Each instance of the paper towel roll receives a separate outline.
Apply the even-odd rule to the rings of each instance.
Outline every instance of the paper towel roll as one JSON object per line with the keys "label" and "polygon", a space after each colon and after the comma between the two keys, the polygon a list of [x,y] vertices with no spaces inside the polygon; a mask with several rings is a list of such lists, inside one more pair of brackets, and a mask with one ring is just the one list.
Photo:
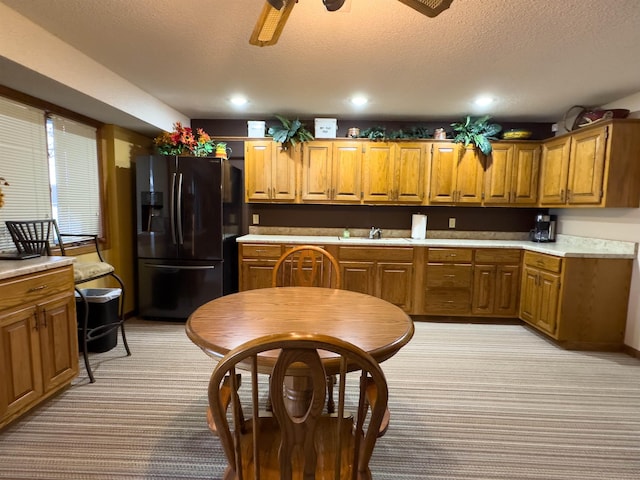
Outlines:
{"label": "paper towel roll", "polygon": [[426,239],[427,216],[422,214],[413,214],[412,218],[411,239]]}

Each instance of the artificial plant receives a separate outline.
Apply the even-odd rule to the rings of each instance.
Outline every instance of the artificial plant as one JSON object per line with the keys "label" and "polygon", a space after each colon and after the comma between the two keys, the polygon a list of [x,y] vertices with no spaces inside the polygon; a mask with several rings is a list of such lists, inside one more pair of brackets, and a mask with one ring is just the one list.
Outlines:
{"label": "artificial plant", "polygon": [[280,115],[275,114],[275,117],[281,122],[281,126],[277,126],[269,127],[268,131],[268,135],[272,137],[274,141],[281,143],[281,149],[286,150],[290,147],[295,147],[296,144],[315,139],[310,131],[306,129],[305,125],[298,119],[291,121]]}
{"label": "artificial plant", "polygon": [[492,146],[490,140],[497,140],[496,134],[502,130],[501,124],[489,123],[490,118],[489,114],[475,119],[469,116],[462,122],[451,124],[455,135],[453,139],[453,143],[463,143],[466,147],[470,145],[474,145],[485,155],[489,155],[492,150]]}

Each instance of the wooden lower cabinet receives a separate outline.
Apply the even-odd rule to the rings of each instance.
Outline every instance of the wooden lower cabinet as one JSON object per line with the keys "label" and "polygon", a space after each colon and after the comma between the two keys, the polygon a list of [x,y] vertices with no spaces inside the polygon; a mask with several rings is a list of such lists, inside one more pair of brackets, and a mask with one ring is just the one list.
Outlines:
{"label": "wooden lower cabinet", "polygon": [[423,299],[423,314],[430,315],[471,315],[471,307],[473,272],[473,250],[462,248],[428,248],[426,254],[426,260],[422,293]]}
{"label": "wooden lower cabinet", "polygon": [[471,310],[473,315],[477,315],[501,317],[516,317],[518,312],[518,302],[520,286],[520,273],[521,251],[513,249],[476,249],[474,253],[474,272],[472,306]]}
{"label": "wooden lower cabinet", "polygon": [[283,252],[283,246],[280,244],[262,244],[242,243],[239,249],[239,290],[242,291],[260,288],[267,288],[272,286],[272,276],[273,268]]}
{"label": "wooden lower cabinet", "polygon": [[73,275],[72,267],[68,266],[0,281],[0,427],[4,426],[65,386],[78,374],[78,352]]}
{"label": "wooden lower cabinet", "polygon": [[567,348],[595,350],[619,350],[623,346],[633,259],[595,258],[562,258],[531,252],[524,253],[519,317],[526,322],[554,339]]}
{"label": "wooden lower cabinet", "polygon": [[364,293],[381,298],[401,308],[411,314],[413,307],[414,249],[409,247],[338,247],[338,260],[340,264],[342,279],[342,288],[353,291]]}

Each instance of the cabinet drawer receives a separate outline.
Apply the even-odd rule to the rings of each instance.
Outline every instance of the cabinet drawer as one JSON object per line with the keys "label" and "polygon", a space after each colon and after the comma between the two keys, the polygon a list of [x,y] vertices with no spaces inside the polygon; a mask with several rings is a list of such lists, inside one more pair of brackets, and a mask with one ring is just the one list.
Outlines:
{"label": "cabinet drawer", "polygon": [[29,303],[35,303],[42,298],[49,297],[57,294],[69,292],[73,291],[73,273],[72,266],[67,266],[57,269],[43,272],[9,279],[0,283],[0,310],[6,309]]}
{"label": "cabinet drawer", "polygon": [[540,254],[531,252],[525,252],[524,257],[524,264],[529,266],[546,270],[552,272],[559,273],[561,270],[562,262],[562,258],[553,256]]}
{"label": "cabinet drawer", "polygon": [[372,247],[353,247],[339,247],[338,257],[340,261],[344,260],[377,261],[406,262],[413,262],[413,247]]}
{"label": "cabinet drawer", "polygon": [[280,244],[242,244],[242,257],[261,258],[279,258],[282,252]]}
{"label": "cabinet drawer", "polygon": [[471,262],[473,250],[462,248],[428,248],[428,262],[449,262],[464,263]]}
{"label": "cabinet drawer", "polygon": [[424,308],[426,314],[467,314],[470,312],[471,294],[469,290],[463,289],[439,289],[427,289],[424,300]]}
{"label": "cabinet drawer", "polygon": [[442,287],[470,288],[472,283],[472,269],[471,265],[430,264],[428,264],[426,274],[426,288]]}
{"label": "cabinet drawer", "polygon": [[520,264],[520,250],[502,249],[477,249],[475,253],[475,263],[501,263]]}

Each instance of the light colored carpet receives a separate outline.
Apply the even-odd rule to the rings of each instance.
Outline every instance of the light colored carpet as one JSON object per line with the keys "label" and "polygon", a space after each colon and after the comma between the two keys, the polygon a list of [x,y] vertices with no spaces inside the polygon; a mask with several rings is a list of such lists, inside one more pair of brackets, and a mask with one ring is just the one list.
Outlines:
{"label": "light colored carpet", "polygon": [[[377,442],[371,466],[375,479],[494,480],[640,480],[640,361],[620,353],[593,353],[562,350],[523,326],[443,323],[416,323],[416,336],[397,356],[382,364],[390,385],[392,420],[388,433]],[[226,462],[217,438],[208,431],[205,418],[207,382],[215,363],[186,338],[183,324],[132,320],[126,325],[133,357],[127,357],[121,344],[112,351],[92,356],[97,382],[89,385],[84,369],[68,390],[0,432],[0,479],[220,479]]]}

